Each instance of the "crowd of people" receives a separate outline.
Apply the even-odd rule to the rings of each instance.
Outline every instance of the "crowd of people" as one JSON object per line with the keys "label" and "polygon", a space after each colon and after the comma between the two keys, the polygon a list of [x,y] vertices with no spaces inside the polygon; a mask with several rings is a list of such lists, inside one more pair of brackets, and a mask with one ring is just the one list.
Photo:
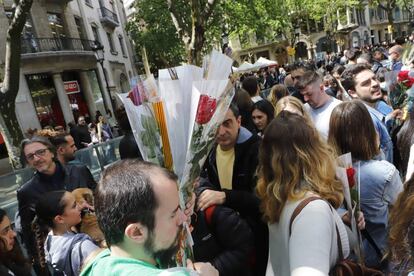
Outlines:
{"label": "crowd of people", "polygon": [[[402,70],[402,45],[388,47],[389,61],[385,62],[384,48],[353,49],[331,56],[321,63],[312,62],[296,64],[276,70],[272,68],[241,76],[236,85],[236,95],[216,133],[216,141],[196,182],[194,194],[184,210],[180,209],[176,175],[165,169],[141,160],[125,111],[117,115],[125,135],[120,145],[121,159],[104,170],[98,185],[85,165],[71,163],[75,150],[114,137],[103,116],[97,117],[97,132],[93,133],[83,117],[79,117],[77,126],[72,125],[70,131],[54,136],[37,134],[22,143],[23,159],[36,171],[33,178],[17,191],[21,229],[19,234],[28,254],[24,258],[9,219],[4,211],[0,209],[0,271],[13,275],[30,275],[31,268],[39,275],[326,275],[338,271],[338,263],[345,260],[361,262],[364,269],[373,269],[380,275],[407,275],[414,270],[414,178],[407,171],[408,162],[401,158],[396,121],[401,119],[402,110],[393,109],[387,100],[388,93],[381,84],[386,72]],[[360,210],[357,214],[357,227],[362,233],[362,260],[357,258],[356,246],[360,241],[350,236],[351,222],[344,199],[344,188],[336,173],[337,157],[350,152],[359,185]],[[190,223],[195,262],[188,260],[187,267],[175,267],[173,260],[179,248],[184,223]],[[91,233],[101,233],[103,240]]]}

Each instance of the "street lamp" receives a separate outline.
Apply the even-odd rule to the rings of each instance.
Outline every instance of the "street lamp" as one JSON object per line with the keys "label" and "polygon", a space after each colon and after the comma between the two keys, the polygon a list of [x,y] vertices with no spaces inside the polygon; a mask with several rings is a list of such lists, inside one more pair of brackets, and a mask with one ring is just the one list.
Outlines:
{"label": "street lamp", "polygon": [[[100,42],[96,41],[95,40],[95,44],[93,48],[92,48],[95,54],[97,60],[100,64],[103,72],[106,85],[107,92],[110,98],[110,102],[112,110],[115,111],[113,104],[112,99],[110,92],[109,85],[106,72],[103,65],[104,59],[105,59],[104,54],[104,47]],[[105,99],[103,102],[107,113],[108,108]]]}

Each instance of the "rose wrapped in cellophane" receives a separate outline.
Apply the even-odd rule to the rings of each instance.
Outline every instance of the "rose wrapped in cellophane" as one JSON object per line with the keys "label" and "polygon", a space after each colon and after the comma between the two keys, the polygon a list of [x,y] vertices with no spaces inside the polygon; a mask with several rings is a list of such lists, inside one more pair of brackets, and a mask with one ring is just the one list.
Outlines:
{"label": "rose wrapped in cellophane", "polygon": [[362,262],[361,239],[361,234],[357,226],[357,224],[360,208],[360,187],[359,178],[357,182],[356,175],[356,171],[353,167],[352,158],[351,153],[347,153],[342,155],[337,158],[337,162],[336,175],[343,185],[344,197],[345,208],[347,209],[349,219],[350,219],[352,235],[355,236],[351,239],[360,241],[353,248],[355,253],[360,261]]}
{"label": "rose wrapped in cellophane", "polygon": [[163,142],[153,103],[149,102],[149,99],[158,96],[151,81],[146,80],[142,77],[137,77],[133,82],[135,85],[129,93],[121,94],[117,94],[123,103],[126,110],[133,134],[144,160],[157,164],[161,166],[165,166],[165,160],[163,150]]}

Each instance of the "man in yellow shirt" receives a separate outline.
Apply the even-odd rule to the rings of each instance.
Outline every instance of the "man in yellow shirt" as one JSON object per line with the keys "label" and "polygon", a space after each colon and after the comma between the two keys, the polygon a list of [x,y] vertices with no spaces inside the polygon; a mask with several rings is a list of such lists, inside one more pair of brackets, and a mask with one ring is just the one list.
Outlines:
{"label": "man in yellow shirt", "polygon": [[259,209],[259,201],[255,194],[256,178],[256,170],[258,163],[258,150],[260,142],[260,137],[241,126],[241,118],[237,105],[231,104],[223,122],[219,128],[216,137],[216,145],[209,154],[200,177],[200,183],[197,191],[199,195],[198,202],[198,208],[204,210],[210,206],[215,205],[224,205],[238,212],[247,221],[253,232],[255,237],[255,261],[253,261],[255,271],[254,275],[264,275],[267,263],[268,241],[267,226],[260,220],[261,216]]}

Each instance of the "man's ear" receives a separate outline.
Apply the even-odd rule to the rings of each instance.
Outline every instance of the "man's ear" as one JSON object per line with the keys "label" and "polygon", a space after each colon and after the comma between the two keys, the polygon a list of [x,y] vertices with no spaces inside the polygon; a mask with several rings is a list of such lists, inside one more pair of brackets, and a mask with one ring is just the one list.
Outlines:
{"label": "man's ear", "polygon": [[140,223],[132,223],[127,226],[124,233],[126,237],[127,237],[131,240],[137,243],[143,244],[148,238],[149,237],[149,233],[148,228],[144,226]]}
{"label": "man's ear", "polygon": [[236,120],[239,127],[240,129],[241,125],[241,115],[239,115]]}
{"label": "man's ear", "polygon": [[358,99],[358,96],[355,90],[350,89],[347,91],[350,96],[354,99]]}

